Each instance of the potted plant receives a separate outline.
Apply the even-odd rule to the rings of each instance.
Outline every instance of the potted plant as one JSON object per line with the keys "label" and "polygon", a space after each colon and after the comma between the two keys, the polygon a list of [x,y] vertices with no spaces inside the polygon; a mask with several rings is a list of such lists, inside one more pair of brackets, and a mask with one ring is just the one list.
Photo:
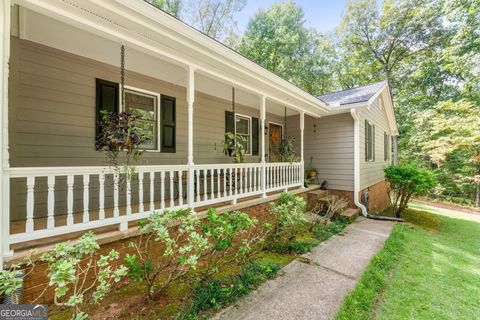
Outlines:
{"label": "potted plant", "polygon": [[244,147],[245,139],[243,136],[230,132],[225,132],[224,149],[224,154],[230,157],[233,157],[233,163],[244,163],[245,149]]}
{"label": "potted plant", "polygon": [[309,167],[307,167],[305,171],[306,173],[307,178],[311,179],[312,178],[316,177],[318,173],[317,169],[315,167],[311,166]]}
{"label": "potted plant", "polygon": [[[142,146],[146,143],[151,140],[145,131],[137,122],[141,117],[131,113],[123,112],[118,113],[102,111],[102,118],[99,122],[100,129],[100,133],[96,141],[96,149],[104,152],[106,157],[106,164],[118,170],[120,164],[124,165],[125,174],[130,175],[134,170],[134,165],[140,158],[144,150]],[[119,155],[123,155],[123,159],[119,161]]]}
{"label": "potted plant", "polygon": [[283,160],[287,162],[292,163],[298,161],[298,157],[295,150],[295,138],[291,137],[287,137],[280,142],[279,149],[280,154]]}

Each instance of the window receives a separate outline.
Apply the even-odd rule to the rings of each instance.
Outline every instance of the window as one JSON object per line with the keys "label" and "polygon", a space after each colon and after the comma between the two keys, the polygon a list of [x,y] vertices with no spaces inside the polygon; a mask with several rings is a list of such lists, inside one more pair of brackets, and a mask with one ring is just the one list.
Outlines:
{"label": "window", "polygon": [[249,117],[244,116],[236,114],[235,117],[235,133],[238,135],[243,137],[245,141],[242,142],[244,146],[245,151],[246,155],[251,153],[251,148],[250,150],[251,144],[251,118]]}
{"label": "window", "polygon": [[369,162],[374,161],[375,161],[375,125],[374,125],[367,120],[365,120],[365,161]]}
{"label": "window", "polygon": [[245,137],[246,139],[245,145],[245,149],[247,154],[255,155],[259,155],[259,133],[260,129],[259,124],[259,119],[254,117],[245,116],[234,113],[230,111],[225,111],[225,132],[229,132],[236,133]]}
{"label": "window", "polygon": [[140,146],[146,150],[159,150],[158,141],[158,129],[159,125],[158,118],[158,95],[142,92],[128,88],[125,88],[125,111],[141,117],[137,122],[137,126],[143,128],[149,140],[144,145]]}
{"label": "window", "polygon": [[384,161],[388,161],[390,160],[391,150],[391,136],[385,132],[384,135]]}

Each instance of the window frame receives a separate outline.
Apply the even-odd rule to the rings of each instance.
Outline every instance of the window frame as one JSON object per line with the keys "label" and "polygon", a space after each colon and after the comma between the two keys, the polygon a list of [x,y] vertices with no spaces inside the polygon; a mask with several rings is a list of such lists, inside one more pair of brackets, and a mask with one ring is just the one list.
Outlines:
{"label": "window frame", "polygon": [[[149,152],[161,152],[160,118],[161,113],[160,112],[161,103],[160,105],[161,94],[160,93],[147,90],[131,86],[124,85],[125,93],[128,91],[145,95],[146,96],[154,96],[156,99],[156,104],[155,106],[156,110],[155,114],[156,114],[156,121],[157,140],[157,144],[156,148],[152,149],[143,149],[144,151]],[[123,102],[124,96],[123,96],[120,87],[120,103],[119,108],[120,112],[126,112],[125,107]]]}
{"label": "window frame", "polygon": [[248,142],[247,146],[249,146],[250,147],[248,151],[248,153],[246,149],[245,155],[252,155],[252,116],[250,116],[238,113],[234,113],[234,125],[235,135],[240,135],[244,136],[246,134],[237,133],[237,117],[243,118],[248,120]]}
{"label": "window frame", "polygon": [[389,133],[385,132],[384,133],[384,161],[390,161],[391,159],[391,136]]}
{"label": "window frame", "polygon": [[[369,120],[365,119],[365,149],[365,162],[375,162],[375,150],[375,125],[371,122]],[[370,132],[371,136],[369,134]]]}

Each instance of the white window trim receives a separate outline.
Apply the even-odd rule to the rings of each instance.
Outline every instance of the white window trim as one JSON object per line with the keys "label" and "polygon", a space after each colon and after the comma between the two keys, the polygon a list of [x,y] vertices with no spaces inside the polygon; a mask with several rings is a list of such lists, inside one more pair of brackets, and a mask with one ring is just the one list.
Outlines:
{"label": "white window trim", "polygon": [[237,120],[236,122],[237,116],[239,116],[245,118],[247,118],[249,122],[249,144],[250,148],[249,153],[245,153],[245,155],[252,155],[252,116],[250,116],[238,113],[235,113],[234,116],[234,125],[235,135],[237,135]]}
{"label": "white window trim", "polygon": [[[161,101],[160,103],[161,94],[156,92],[151,91],[135,87],[126,85],[125,84],[124,89],[152,96],[155,96],[157,101],[157,136],[157,148],[155,149],[146,149],[143,151],[150,152],[157,152],[157,153],[161,152],[160,127],[160,111]],[[123,99],[121,87],[119,89],[119,94],[120,98],[119,99],[120,103],[119,108],[120,112],[124,112],[125,111],[123,107]]]}
{"label": "white window trim", "polygon": [[[366,162],[375,162],[376,160],[375,154],[376,152],[375,140],[376,140],[374,136],[376,130],[373,130],[374,126],[373,122],[372,122],[367,119],[366,120],[368,124],[371,128],[372,136],[369,142],[370,142],[372,148],[372,152],[369,159],[366,159]],[[367,128],[365,125],[364,131],[365,129],[365,133],[367,133]],[[368,154],[368,150],[366,150],[367,155]],[[367,142],[367,148],[369,147]]]}

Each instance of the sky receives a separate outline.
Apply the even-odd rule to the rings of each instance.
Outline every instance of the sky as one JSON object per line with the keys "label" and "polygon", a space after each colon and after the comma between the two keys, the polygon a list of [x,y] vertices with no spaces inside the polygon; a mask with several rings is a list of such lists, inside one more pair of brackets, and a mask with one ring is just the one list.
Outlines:
{"label": "sky", "polygon": [[[302,6],[308,26],[313,27],[319,31],[323,32],[327,32],[331,31],[339,25],[346,0],[295,0],[295,3]],[[250,18],[260,9],[265,9],[275,2],[280,2],[280,0],[249,0],[245,8],[235,16],[238,21],[239,32],[242,34]]]}

